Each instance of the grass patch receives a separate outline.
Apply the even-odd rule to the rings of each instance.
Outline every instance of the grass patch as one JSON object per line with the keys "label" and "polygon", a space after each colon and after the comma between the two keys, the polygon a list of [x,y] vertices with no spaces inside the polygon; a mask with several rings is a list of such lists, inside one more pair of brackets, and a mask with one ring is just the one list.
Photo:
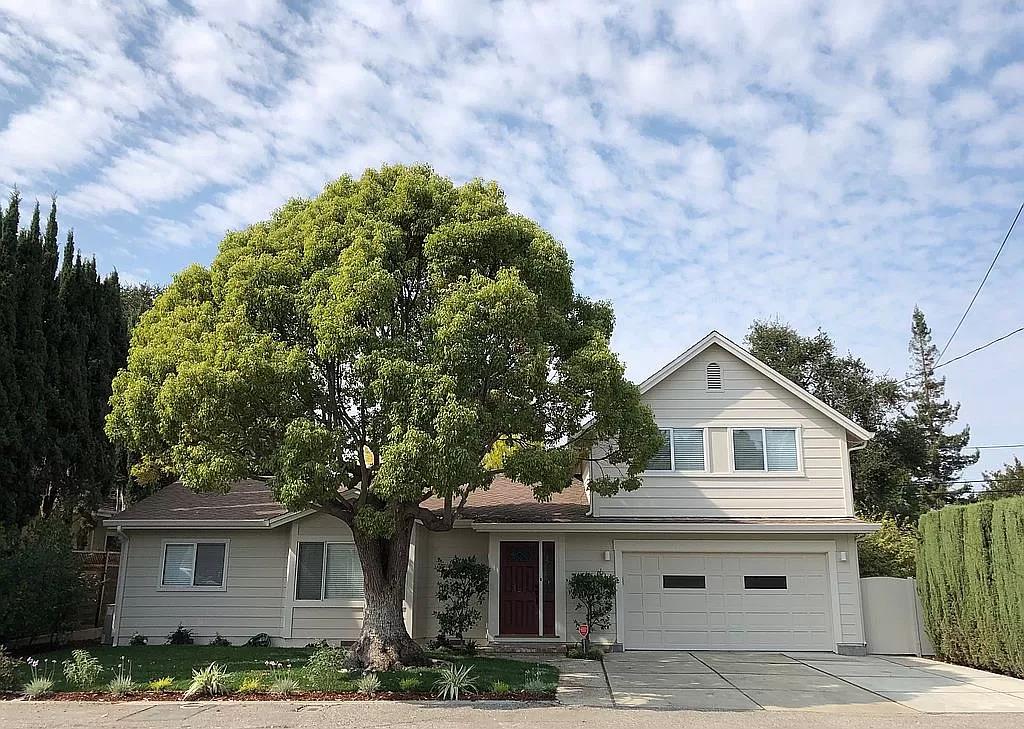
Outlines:
{"label": "grass patch", "polygon": [[[193,669],[203,669],[215,661],[229,672],[226,682],[234,692],[247,682],[252,685],[257,681],[265,690],[277,679],[285,677],[295,680],[302,691],[311,690],[303,669],[313,649],[239,646],[182,645],[158,645],[154,646],[93,646],[86,650],[98,659],[103,670],[89,690],[102,690],[114,676],[120,663],[130,661],[133,682],[144,689],[149,682],[169,677],[174,681],[165,691],[185,691],[191,683]],[[431,652],[431,657],[470,667],[478,689],[486,692],[497,680],[507,684],[512,692],[522,691],[529,681],[539,679],[552,685],[557,683],[558,671],[552,666],[507,659],[478,656],[467,657]],[[436,667],[378,673],[382,692],[409,692],[400,685],[409,678],[418,678],[417,694],[432,695],[439,673]],[[53,674],[55,692],[83,690],[67,683],[59,667],[71,654],[71,649],[34,654],[36,658],[57,662],[58,670]],[[334,682],[329,690],[340,692],[357,692],[357,675]],[[31,678],[29,667],[19,663],[16,673],[18,686]],[[291,668],[267,668],[266,661],[291,664]]]}

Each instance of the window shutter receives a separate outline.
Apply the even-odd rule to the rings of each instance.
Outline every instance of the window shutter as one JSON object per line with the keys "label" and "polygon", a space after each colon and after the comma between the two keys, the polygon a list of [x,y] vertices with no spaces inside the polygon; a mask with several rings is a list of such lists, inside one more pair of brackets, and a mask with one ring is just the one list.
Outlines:
{"label": "window shutter", "polygon": [[656,454],[649,460],[646,470],[651,471],[667,471],[672,470],[671,447],[669,439],[671,431],[668,429],[661,429],[664,440],[662,446]]}
{"label": "window shutter", "polygon": [[164,586],[192,586],[193,580],[194,544],[166,544],[165,549],[162,582]]}
{"label": "window shutter", "polygon": [[672,430],[674,445],[674,455],[675,459],[674,470],[681,471],[703,471],[705,467],[704,440],[704,430],[699,428],[677,428]]}
{"label": "window shutter", "polygon": [[193,584],[197,586],[224,586],[225,551],[226,545],[222,543],[197,543],[196,548],[195,573]]}
{"label": "window shutter", "polygon": [[706,366],[707,386],[707,390],[722,390],[722,375],[721,366],[715,362],[711,362]]}
{"label": "window shutter", "polygon": [[733,433],[734,467],[738,471],[765,471],[764,452],[764,446],[762,438],[762,431],[758,429],[735,429]]}
{"label": "window shutter", "polygon": [[296,585],[296,600],[322,600],[324,542],[300,542],[298,546],[298,559]]}
{"label": "window shutter", "polygon": [[362,573],[357,551],[354,545],[342,544],[327,544],[327,569],[325,583],[325,599],[336,598],[362,598],[364,594]]}
{"label": "window shutter", "polygon": [[767,429],[765,433],[766,440],[768,471],[796,471],[798,467],[796,429]]}

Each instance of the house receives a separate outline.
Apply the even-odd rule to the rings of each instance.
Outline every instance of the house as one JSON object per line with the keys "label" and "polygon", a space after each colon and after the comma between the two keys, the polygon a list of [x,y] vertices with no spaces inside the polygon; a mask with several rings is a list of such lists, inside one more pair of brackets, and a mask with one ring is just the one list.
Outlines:
{"label": "house", "polygon": [[[436,636],[436,560],[456,555],[475,556],[492,567],[485,619],[468,638],[504,643],[561,643],[577,640],[574,605],[566,598],[566,579],[575,572],[604,570],[621,578],[611,628],[591,633],[594,640],[626,649],[719,649],[828,651],[854,655],[866,651],[855,537],[877,527],[855,518],[849,453],[864,446],[872,434],[797,386],[716,331],[711,333],[640,385],[642,393],[666,435],[666,445],[649,464],[640,489],[604,498],[586,490],[590,473],[546,504],[533,501],[529,488],[499,477],[489,490],[474,494],[452,531],[414,530],[404,616],[412,636],[423,640]],[[175,484],[117,514],[106,523],[123,538],[123,557],[113,629],[115,643],[125,643],[135,631],[157,641],[182,622],[203,642],[218,632],[237,643],[265,631],[280,645],[302,645],[318,639],[351,640],[358,634],[362,607],[361,571],[348,528],[335,518],[313,512],[290,513],[274,500],[266,482],[253,480],[237,483],[228,494],[195,494]]]}

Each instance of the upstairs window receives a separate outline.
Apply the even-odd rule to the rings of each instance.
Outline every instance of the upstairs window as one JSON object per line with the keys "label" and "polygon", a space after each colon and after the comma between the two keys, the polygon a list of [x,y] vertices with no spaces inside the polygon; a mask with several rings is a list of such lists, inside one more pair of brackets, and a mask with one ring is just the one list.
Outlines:
{"label": "upstairs window", "polygon": [[794,472],[799,470],[797,442],[797,430],[793,428],[761,428],[759,429],[734,429],[732,433],[733,445],[734,470],[741,471]]}
{"label": "upstairs window", "polygon": [[348,543],[300,542],[298,546],[296,585],[296,600],[362,599],[364,595],[361,567],[355,546]]}
{"label": "upstairs window", "polygon": [[661,430],[664,440],[661,448],[650,460],[647,467],[647,471],[704,471],[706,467],[704,428],[663,428]]}
{"label": "upstairs window", "polygon": [[722,373],[721,366],[716,362],[710,362],[706,368],[706,374],[707,390],[722,390]]}

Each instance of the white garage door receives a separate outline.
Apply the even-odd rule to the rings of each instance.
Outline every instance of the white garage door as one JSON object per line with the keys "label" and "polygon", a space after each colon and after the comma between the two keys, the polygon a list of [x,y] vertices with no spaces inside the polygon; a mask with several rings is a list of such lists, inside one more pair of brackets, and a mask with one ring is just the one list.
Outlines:
{"label": "white garage door", "polygon": [[825,554],[626,553],[622,556],[625,623],[624,648],[631,649],[802,650],[835,650],[832,628],[829,583]]}

